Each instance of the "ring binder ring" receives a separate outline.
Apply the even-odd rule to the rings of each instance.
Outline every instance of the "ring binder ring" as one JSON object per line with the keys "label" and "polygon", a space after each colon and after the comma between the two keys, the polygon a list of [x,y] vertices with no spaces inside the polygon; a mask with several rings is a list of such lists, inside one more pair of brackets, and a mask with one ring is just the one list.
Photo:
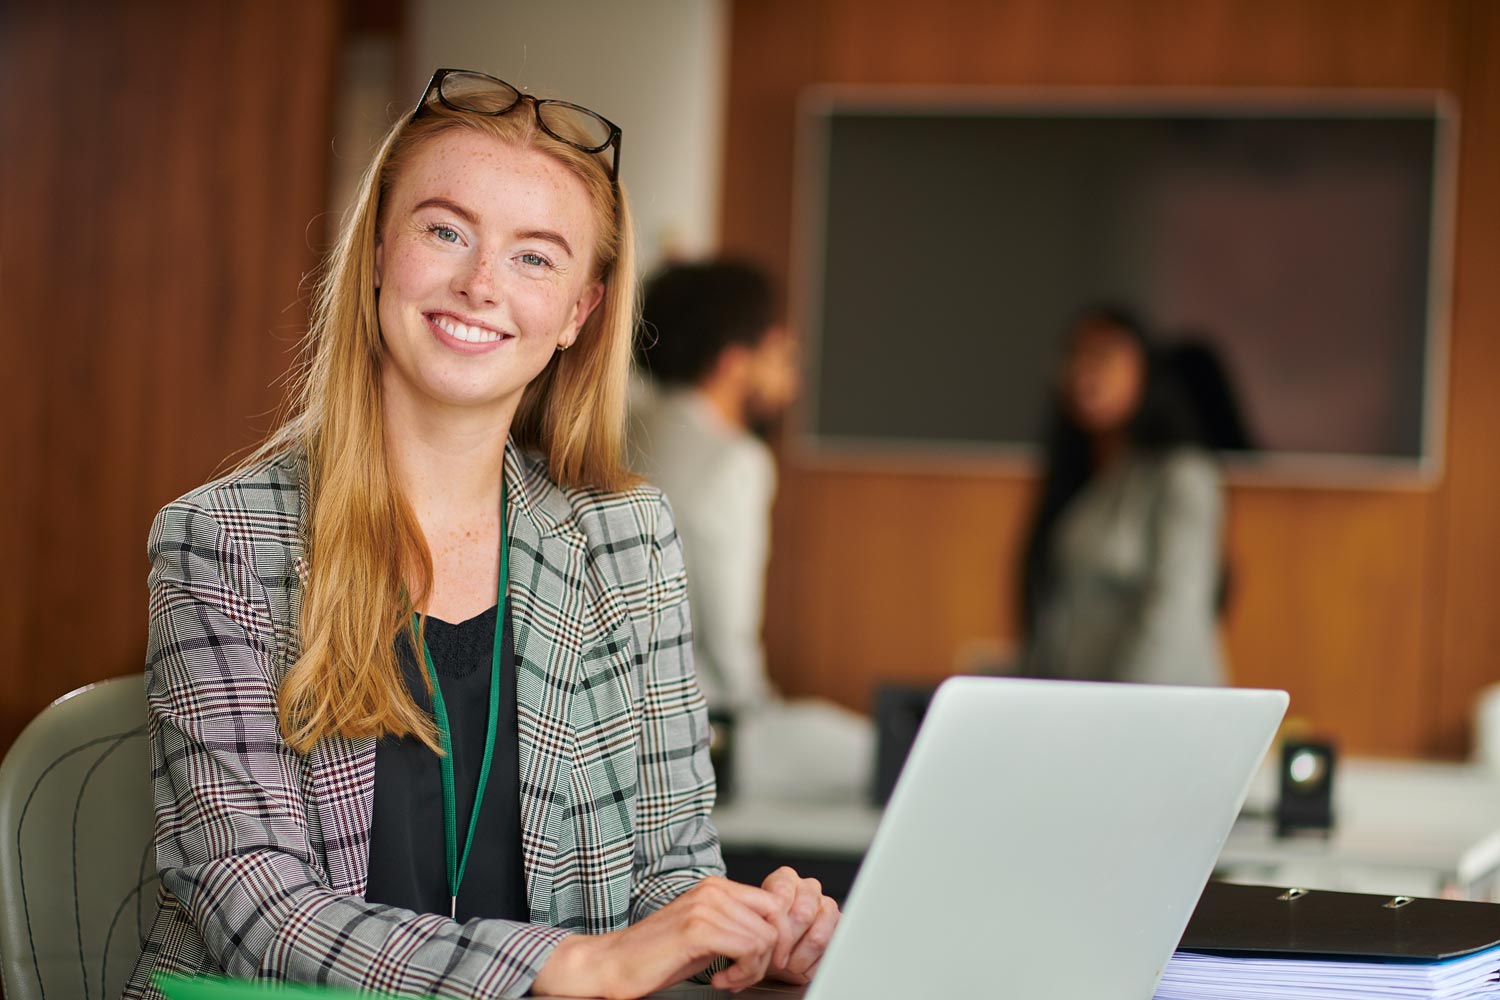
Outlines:
{"label": "ring binder ring", "polygon": [[1398,909],[1407,905],[1413,902],[1413,897],[1401,896],[1396,896],[1383,904],[1384,908],[1391,909]]}
{"label": "ring binder ring", "polygon": [[1290,902],[1308,894],[1309,890],[1302,888],[1289,888],[1277,897],[1277,901]]}

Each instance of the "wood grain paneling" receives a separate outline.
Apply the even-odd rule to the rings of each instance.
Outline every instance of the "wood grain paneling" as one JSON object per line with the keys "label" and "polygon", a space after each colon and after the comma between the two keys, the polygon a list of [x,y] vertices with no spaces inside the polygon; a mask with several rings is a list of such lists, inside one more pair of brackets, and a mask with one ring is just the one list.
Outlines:
{"label": "wood grain paneling", "polygon": [[12,367],[0,404],[9,482],[0,511],[5,571],[0,584],[0,750],[51,699],[86,682],[141,669],[145,640],[145,540],[151,517],[161,505],[207,478],[231,454],[263,434],[306,314],[300,284],[317,260],[309,224],[323,208],[340,4],[302,0],[104,3],[77,1],[0,5],[0,116],[6,149],[0,160],[0,335]]}
{"label": "wood grain paneling", "polygon": [[1439,640],[1434,646],[1429,667],[1437,688],[1437,749],[1460,753],[1468,741],[1473,699],[1487,685],[1500,683],[1500,481],[1500,267],[1500,2],[1473,0],[1465,8],[1460,36],[1465,40],[1455,293],[1450,369],[1449,468],[1440,519],[1442,574]]}
{"label": "wood grain paneling", "polygon": [[[1449,754],[1463,751],[1467,707],[1477,686],[1499,678],[1500,618],[1489,610],[1487,578],[1500,558],[1500,521],[1492,513],[1500,478],[1488,436],[1500,421],[1500,402],[1484,388],[1500,375],[1500,306],[1492,276],[1500,262],[1495,209],[1499,193],[1496,5],[1488,0],[937,0],[921,4],[882,0],[740,0],[734,4],[722,231],[729,251],[751,255],[791,278],[795,101],[799,90],[816,83],[1428,89],[1457,96],[1464,121],[1449,461],[1446,479],[1429,490],[1233,489],[1230,545],[1238,588],[1224,634],[1237,683],[1286,687],[1293,695],[1292,712],[1362,753]],[[825,695],[862,708],[877,677],[943,677],[975,640],[1014,641],[1012,574],[1033,481],[1010,466],[956,472],[822,469],[785,448],[767,609],[767,646],[776,680],[791,693]]]}

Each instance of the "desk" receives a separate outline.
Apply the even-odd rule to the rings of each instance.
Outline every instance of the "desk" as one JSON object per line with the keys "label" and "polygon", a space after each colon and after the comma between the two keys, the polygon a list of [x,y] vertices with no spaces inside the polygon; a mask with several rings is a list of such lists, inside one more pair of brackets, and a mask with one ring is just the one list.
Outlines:
{"label": "desk", "polygon": [[1339,764],[1335,777],[1335,828],[1328,837],[1275,838],[1271,818],[1276,795],[1276,776],[1273,768],[1263,768],[1254,782],[1245,807],[1220,856],[1220,870],[1231,879],[1293,884],[1335,890],[1385,892],[1408,895],[1451,895],[1480,899],[1494,897],[1500,869],[1500,776],[1479,765],[1352,758]]}
{"label": "desk", "polygon": [[[1269,763],[1256,775],[1243,812],[1220,855],[1219,874],[1230,879],[1338,890],[1429,896],[1446,894],[1478,898],[1494,897],[1500,881],[1500,776],[1476,765],[1350,758],[1340,762],[1335,778],[1335,832],[1327,838],[1277,840],[1269,818],[1276,796],[1276,768]],[[716,810],[714,815],[727,855],[758,851],[788,860],[840,858],[855,865],[869,847],[879,820],[880,810],[864,802],[738,801]]]}
{"label": "desk", "polygon": [[794,986],[764,982],[736,994],[703,985],[682,984],[651,995],[643,1000],[744,1000],[748,998],[754,1000],[794,1000],[803,996],[808,987]]}
{"label": "desk", "polygon": [[[736,994],[704,985],[684,983],[648,995],[640,1000],[796,1000],[805,994],[807,987],[793,986],[770,982],[763,982]],[[537,996],[530,1000],[565,1000],[561,998]]]}

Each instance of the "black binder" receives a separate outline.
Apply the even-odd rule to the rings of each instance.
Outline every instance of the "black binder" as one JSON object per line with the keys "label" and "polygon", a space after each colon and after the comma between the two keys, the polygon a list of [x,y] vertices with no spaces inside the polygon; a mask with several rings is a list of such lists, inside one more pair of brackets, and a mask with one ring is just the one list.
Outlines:
{"label": "black binder", "polygon": [[1464,956],[1500,945],[1500,904],[1309,890],[1210,882],[1205,889],[1179,945],[1179,950],[1258,957],[1358,959],[1380,961],[1439,961]]}

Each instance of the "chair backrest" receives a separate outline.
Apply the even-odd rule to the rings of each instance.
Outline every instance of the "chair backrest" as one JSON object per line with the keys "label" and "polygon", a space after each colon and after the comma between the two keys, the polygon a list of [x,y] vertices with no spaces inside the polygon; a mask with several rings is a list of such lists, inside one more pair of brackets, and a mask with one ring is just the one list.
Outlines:
{"label": "chair backrest", "polygon": [[138,674],[101,682],[70,693],[49,706],[24,731],[0,764],[0,961],[6,1000],[42,1000],[47,997],[116,1000],[133,968],[157,907],[157,878],[153,847],[153,813],[143,676]]}

